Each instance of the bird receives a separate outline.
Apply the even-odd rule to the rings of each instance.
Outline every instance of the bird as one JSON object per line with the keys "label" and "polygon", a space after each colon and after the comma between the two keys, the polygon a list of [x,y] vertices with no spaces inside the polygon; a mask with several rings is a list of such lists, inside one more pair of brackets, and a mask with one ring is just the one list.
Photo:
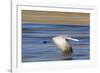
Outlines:
{"label": "bird", "polygon": [[72,38],[67,35],[57,35],[59,36],[54,36],[52,39],[55,44],[61,51],[64,56],[68,56],[72,55],[73,51],[72,47],[69,40],[76,41],[80,41],[77,39]]}

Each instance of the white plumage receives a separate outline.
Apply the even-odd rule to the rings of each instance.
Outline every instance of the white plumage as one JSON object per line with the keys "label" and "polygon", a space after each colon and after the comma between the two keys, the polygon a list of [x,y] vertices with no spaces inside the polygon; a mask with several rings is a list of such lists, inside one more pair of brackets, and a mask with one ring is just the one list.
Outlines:
{"label": "white plumage", "polygon": [[54,42],[57,46],[62,52],[64,56],[67,56],[72,54],[73,52],[71,44],[70,45],[69,40],[78,41],[80,41],[78,39],[74,39],[70,37],[69,37],[66,35],[59,35],[61,36],[57,36],[52,38]]}

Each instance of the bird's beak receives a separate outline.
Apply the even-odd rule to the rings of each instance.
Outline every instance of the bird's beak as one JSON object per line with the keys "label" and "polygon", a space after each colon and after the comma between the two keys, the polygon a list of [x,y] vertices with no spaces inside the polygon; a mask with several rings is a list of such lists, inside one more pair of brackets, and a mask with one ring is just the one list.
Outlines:
{"label": "bird's beak", "polygon": [[75,38],[68,37],[67,39],[74,41],[80,41],[77,39],[73,39]]}

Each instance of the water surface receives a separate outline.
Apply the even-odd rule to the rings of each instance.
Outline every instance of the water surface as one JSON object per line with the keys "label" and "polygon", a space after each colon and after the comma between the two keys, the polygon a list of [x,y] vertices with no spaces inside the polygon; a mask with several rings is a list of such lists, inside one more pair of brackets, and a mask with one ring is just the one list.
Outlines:
{"label": "water surface", "polygon": [[[89,26],[72,25],[66,25],[58,24],[60,25],[54,24],[22,24],[22,62],[31,62],[48,61],[67,60],[65,61],[70,60],[89,60],[90,58],[90,49],[89,44],[90,46],[89,41],[90,41],[89,36],[90,32],[89,34]],[[53,42],[52,39],[53,36],[62,35],[60,34],[65,34],[74,38],[76,38],[80,40],[79,42],[70,41],[71,45],[72,43],[73,51],[74,51],[72,55],[73,56],[68,57],[64,57],[61,52],[56,46]],[[44,42],[45,40],[46,42],[46,43]]]}

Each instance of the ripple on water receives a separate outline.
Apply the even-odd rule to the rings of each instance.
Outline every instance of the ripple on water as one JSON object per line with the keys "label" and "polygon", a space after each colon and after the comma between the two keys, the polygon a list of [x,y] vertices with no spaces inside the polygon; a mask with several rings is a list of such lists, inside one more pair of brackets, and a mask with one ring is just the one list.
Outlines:
{"label": "ripple on water", "polygon": [[[52,25],[46,24],[48,25],[40,24],[26,24],[24,25],[23,23],[22,28],[22,62],[32,62],[47,61],[51,61],[66,60],[89,60],[90,58],[90,53],[89,40],[90,42],[89,35],[89,26],[84,26],[62,25]],[[66,57],[63,56],[61,52],[55,45],[52,41],[51,38],[54,36],[60,35],[62,34],[66,34],[74,38],[76,38],[80,40],[79,42],[75,42],[71,41],[70,42],[72,45],[74,53],[73,52],[72,56]]]}

